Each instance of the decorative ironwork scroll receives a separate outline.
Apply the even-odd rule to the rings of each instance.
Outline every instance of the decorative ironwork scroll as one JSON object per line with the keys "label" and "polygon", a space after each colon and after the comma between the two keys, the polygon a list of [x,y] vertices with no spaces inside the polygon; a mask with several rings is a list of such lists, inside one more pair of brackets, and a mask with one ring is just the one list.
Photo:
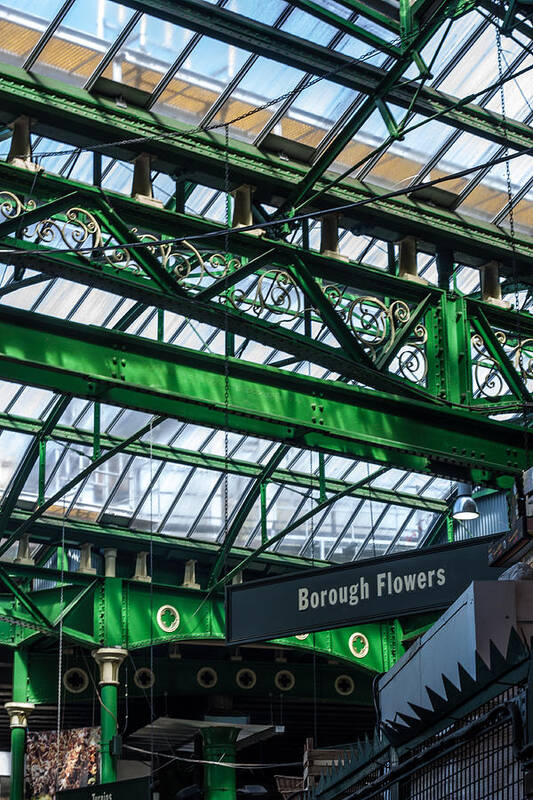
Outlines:
{"label": "decorative ironwork scroll", "polygon": [[[475,332],[471,337],[472,368],[474,396],[480,396],[490,399],[511,394],[511,391],[504,378],[498,360],[488,352],[482,336]],[[525,382],[533,381],[533,339],[529,338],[521,341],[514,341],[504,331],[496,330],[494,335],[505,351],[517,371]]]}

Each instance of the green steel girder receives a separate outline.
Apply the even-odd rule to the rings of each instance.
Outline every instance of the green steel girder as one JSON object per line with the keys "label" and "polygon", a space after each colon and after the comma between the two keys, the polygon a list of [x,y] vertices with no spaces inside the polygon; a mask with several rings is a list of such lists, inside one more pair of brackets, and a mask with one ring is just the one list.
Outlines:
{"label": "green steel girder", "polygon": [[[152,548],[155,557],[161,556],[173,567],[176,558],[195,559],[210,564],[214,563],[219,551],[219,544],[175,537],[155,532],[150,535],[144,531],[107,524],[90,523],[85,520],[79,520],[71,516],[66,519],[64,527],[66,544],[76,547],[86,542],[100,548],[115,547],[122,552],[132,554]],[[267,552],[258,557],[255,575],[263,575],[266,570],[279,571],[309,569],[311,562],[305,558],[284,554],[271,553]],[[33,524],[30,536],[31,541],[49,545],[52,541],[57,547],[62,543],[63,521],[61,517],[47,516],[39,519]],[[29,512],[16,509],[13,513],[8,528],[8,532],[14,532],[19,525],[29,517]],[[25,578],[42,577],[37,571],[39,567],[25,567],[16,565],[19,574]],[[241,547],[234,547],[228,557],[228,563],[233,564],[236,560],[240,560],[250,551]],[[327,566],[326,562],[315,561],[315,566]]]}
{"label": "green steel girder", "polygon": [[[304,358],[375,388],[424,400],[431,394],[439,402],[472,403],[472,382],[468,372],[470,364],[470,345],[463,300],[453,296],[447,297],[443,290],[410,282],[368,267],[344,263],[287,245],[272,243],[272,266],[291,271],[304,294],[320,312],[325,322],[341,346],[336,348],[318,342],[312,338],[216,302],[197,299],[203,294],[183,289],[150,252],[136,258],[144,264],[149,275],[135,275],[98,261],[93,262],[76,254],[65,253],[7,236],[3,241],[13,254],[4,257],[15,262],[25,254],[31,253],[32,264],[50,273],[100,287],[137,300],[133,316],[140,314],[147,303],[169,310],[280,349],[300,359]],[[417,303],[413,311],[413,320],[433,319],[428,345],[429,369],[427,388],[389,374],[386,368],[414,326],[408,324],[395,333],[388,350],[378,354],[375,366],[314,279],[318,277],[341,284],[356,285],[359,291],[379,290],[385,296]],[[78,184],[74,197],[103,217],[105,230],[112,230],[114,242],[119,244],[127,238],[128,228],[115,211],[93,191]],[[515,328],[525,335],[533,328],[529,315],[498,310],[489,304],[466,305],[467,314],[483,313],[491,323],[495,319],[507,329]],[[252,254],[257,263],[263,263],[265,243],[245,234],[233,234],[234,250]],[[120,211],[131,215],[133,207],[138,215],[138,203],[122,198]],[[20,170],[3,166],[20,193]],[[43,191],[58,189],[58,179],[42,177]],[[199,230],[195,219],[185,217],[186,235]],[[208,224],[202,229],[224,235],[223,228]],[[154,217],[154,224],[168,223],[168,212],[163,212],[163,219]],[[18,216],[20,226],[26,223],[26,214]],[[251,266],[248,262],[243,269],[246,277]],[[435,370],[441,375],[439,380],[433,379]],[[235,282],[238,270],[230,278]],[[109,199],[114,207],[117,198]],[[126,322],[132,321],[129,313]]]}
{"label": "green steel girder", "polygon": [[[154,459],[179,464],[238,475],[255,479],[261,478],[262,467],[258,464],[234,458],[166,445],[155,442],[151,444],[144,440],[127,443],[123,438],[101,432],[100,443],[102,451],[120,446],[122,452],[147,458],[151,454]],[[353,496],[385,503],[441,513],[445,513],[448,507],[445,502],[431,497],[426,498],[400,491],[393,491],[382,488],[361,486],[353,489]],[[270,476],[270,482],[307,489],[320,489],[320,478],[306,473],[277,467]],[[0,412],[0,430],[7,430],[39,436],[45,424],[41,421]],[[59,424],[50,432],[50,436],[54,441],[91,447],[93,443],[93,433],[82,429]],[[324,483],[325,492],[336,493],[348,488],[349,483],[343,480],[326,477]]]}
{"label": "green steel girder", "polygon": [[[227,427],[233,431],[348,456],[427,473],[434,473],[506,487],[513,484],[514,476],[529,466],[530,436],[520,426],[488,420],[474,413],[329,381],[317,379],[213,355],[18,310],[3,308],[0,313],[0,376],[6,380],[27,383],[56,391],[185,420],[211,427]],[[225,372],[228,364],[230,380],[229,402],[225,401]]]}
{"label": "green steel girder", "polygon": [[[32,591],[32,607],[40,622],[27,612],[13,608],[11,599],[0,593],[0,634],[3,620],[17,629],[14,638],[1,636],[4,643],[16,646],[34,637],[38,633],[55,637],[56,631],[47,620],[62,620],[65,639],[89,648],[102,644],[110,646],[121,645],[132,651],[154,645],[201,641],[225,642],[225,615],[223,594],[210,596],[204,591],[177,586],[154,583],[149,585],[133,580],[87,576],[88,580],[81,586],[79,573],[64,573],[65,586]],[[340,659],[364,671],[383,672],[387,667],[390,656],[387,637],[383,635],[381,623],[370,623],[356,628],[367,636],[370,645],[368,654],[361,658],[355,657],[349,647],[349,640],[354,628],[345,628],[317,633],[299,640],[294,636],[271,640],[271,644]],[[178,628],[174,631],[165,631],[157,622],[157,611],[167,604],[177,609],[180,619]],[[8,564],[5,568],[9,573],[8,580],[14,582],[14,576],[26,575],[31,568]],[[57,570],[48,570],[41,568],[35,573],[53,580],[57,575]]]}
{"label": "green steel girder", "polygon": [[[354,59],[329,49],[202,0],[183,0],[177,5],[170,0],[127,0],[127,5],[244,49],[284,63],[303,71],[319,75],[327,75],[329,80],[371,96],[387,74],[385,70],[364,62],[354,63]],[[533,145],[533,135],[526,125],[509,120],[508,141],[501,116],[473,104],[468,104],[457,110],[450,109],[458,100],[437,90],[422,86],[421,88],[406,82],[401,86],[392,86],[386,95],[391,102],[408,109],[414,101],[413,110],[423,115],[430,115],[444,110],[443,121],[470,132],[519,149],[527,149]],[[447,18],[443,7],[439,14],[442,22]]]}
{"label": "green steel girder", "polygon": [[[136,669],[147,667],[153,669],[157,678],[152,692],[155,698],[174,695],[204,697],[207,690],[197,680],[197,673],[208,665],[217,672],[216,693],[248,698],[259,697],[263,699],[275,690],[274,676],[281,668],[291,670],[296,680],[294,690],[290,692],[291,699],[307,699],[315,694],[321,703],[334,703],[340,706],[345,705],[348,713],[353,712],[353,706],[372,706],[371,684],[374,677],[373,673],[348,662],[329,664],[325,658],[317,659],[316,676],[303,659],[301,651],[289,649],[285,651],[286,662],[283,666],[276,662],[273,651],[269,660],[260,658],[251,652],[247,653],[245,662],[228,660],[223,647],[212,646],[204,658],[193,657],[186,646],[181,648],[181,659],[155,654],[151,659],[148,651],[135,651],[134,661]],[[25,683],[24,700],[38,704],[57,702],[57,654],[39,652],[37,648],[28,648],[30,652],[28,690]],[[350,674],[355,684],[354,692],[345,698],[335,690],[335,679],[343,674]],[[98,678],[92,660],[84,653],[70,656],[68,666],[93,671],[95,682]],[[244,667],[256,673],[256,684],[243,690],[236,681],[237,673]],[[86,704],[93,701],[94,689],[91,681],[86,690],[74,695],[67,695],[68,702]],[[135,682],[130,680],[128,687],[129,700],[146,697],[146,690],[136,686]]]}
{"label": "green steel girder", "polygon": [[[138,145],[108,145],[103,151],[128,161],[141,149],[150,152],[154,158],[154,167],[172,173],[184,164],[194,181],[213,186],[224,186],[225,138],[211,132],[189,135],[190,126],[142,110],[120,109],[111,100],[93,97],[87,92],[44,78],[37,79],[13,67],[3,66],[0,70],[0,97],[2,113],[9,120],[20,113],[30,114],[35,120],[35,130],[78,146],[87,146],[145,136],[147,140]],[[404,197],[379,200],[384,190],[353,180],[346,180],[328,189],[329,180],[317,181],[316,188],[326,190],[315,205],[318,212],[337,205],[364,200],[366,204],[344,212],[346,224],[356,226],[358,231],[373,234],[385,239],[397,239],[409,234],[418,237],[420,250],[434,253],[439,245],[453,248],[456,261],[476,266],[495,258],[510,270],[513,266],[513,250],[506,232],[496,226]],[[277,203],[276,198],[287,197],[306,174],[306,168],[294,162],[288,162],[238,141],[231,141],[228,155],[232,184],[249,183],[257,186],[257,200]],[[533,262],[533,242],[528,237],[516,237],[514,254],[517,269],[526,275],[531,273]],[[163,221],[172,236],[182,223],[191,219],[168,211],[143,206],[142,217],[148,222],[155,218]],[[65,179],[42,176],[36,183],[36,191],[42,196],[43,187],[58,187],[59,191],[49,192],[49,200],[77,186]],[[112,203],[124,220],[136,225],[139,219],[139,203],[129,204],[130,215],[124,214],[125,197],[118,204]],[[24,172],[2,164],[0,175],[3,183],[4,176]],[[17,181],[30,187],[33,180],[31,175],[19,175]],[[533,133],[525,125],[529,139],[527,147],[533,146]],[[200,231],[211,223],[196,219]],[[249,235],[239,234],[239,238],[252,239]]]}

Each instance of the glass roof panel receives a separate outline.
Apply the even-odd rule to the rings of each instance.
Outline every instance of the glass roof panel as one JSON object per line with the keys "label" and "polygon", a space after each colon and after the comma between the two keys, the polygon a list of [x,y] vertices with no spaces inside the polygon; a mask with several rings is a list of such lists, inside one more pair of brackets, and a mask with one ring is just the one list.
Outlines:
{"label": "glass roof panel", "polygon": [[43,0],[37,5],[31,0],[4,0],[0,5],[0,55],[2,60],[18,66],[22,65],[39,40],[61,7],[63,0]]}
{"label": "glass roof panel", "polygon": [[2,455],[0,459],[0,493],[4,493],[8,487],[19,464],[32,440],[30,435],[9,431],[0,431],[0,451]]}
{"label": "glass roof panel", "polygon": [[236,119],[256,109],[260,109],[264,105],[292,90],[302,78],[305,73],[272,60],[260,56],[242,78],[234,92],[215,117],[213,124],[230,123],[230,135],[242,137],[253,140],[269,121],[273,115],[278,104],[272,105],[240,120]]}
{"label": "glass roof panel", "polygon": [[290,109],[275,127],[274,133],[292,141],[296,141],[314,148],[319,144],[332,126],[352,104],[357,96],[355,92],[330,81],[324,80],[319,82],[312,83],[297,96]]}
{"label": "glass roof panel", "polygon": [[142,90],[150,95],[191,37],[190,31],[147,14],[143,14],[111,62],[103,72],[103,77]]}
{"label": "glass roof panel", "polygon": [[157,471],[155,480],[151,490],[147,492],[140,506],[131,521],[131,525],[134,529],[145,530],[158,530],[176,497],[186,485],[186,481],[192,474],[192,468],[180,464],[166,463],[161,472]]}
{"label": "glass roof panel", "polygon": [[393,545],[390,552],[394,553],[412,550],[420,546],[431,527],[439,516],[434,513],[421,510],[416,510],[408,520],[401,535]]}
{"label": "glass roof panel", "polygon": [[[203,35],[199,41],[161,95],[154,106],[154,110],[179,116],[182,120],[195,124],[200,122],[228,83],[234,78],[249,56],[247,51]],[[190,34],[184,32],[184,47]]]}
{"label": "glass roof panel", "polygon": [[385,554],[412,512],[411,509],[395,506],[390,506],[376,522],[370,537],[364,547],[357,555],[357,561],[367,558],[375,558]]}
{"label": "glass roof panel", "polygon": [[268,3],[263,0],[227,0],[226,8],[231,11],[265,24],[272,24],[287,7],[288,4],[283,0],[268,0]]}
{"label": "glass roof panel", "polygon": [[336,28],[298,8],[294,8],[288,19],[282,26],[282,30],[293,35],[311,42],[322,45],[326,45],[337,32]]}
{"label": "glass roof panel", "polygon": [[133,14],[133,10],[121,4],[105,0],[97,2],[95,10],[82,1],[78,0],[69,11],[59,27],[44,48],[35,65],[33,71],[80,85],[84,84],[91,76],[109,47]]}
{"label": "glass roof panel", "polygon": [[356,560],[372,531],[379,517],[385,512],[388,507],[386,504],[374,501],[364,501],[360,507],[354,519],[352,519],[343,534],[341,539],[335,546],[334,550],[328,554],[328,559],[337,562],[344,562]]}

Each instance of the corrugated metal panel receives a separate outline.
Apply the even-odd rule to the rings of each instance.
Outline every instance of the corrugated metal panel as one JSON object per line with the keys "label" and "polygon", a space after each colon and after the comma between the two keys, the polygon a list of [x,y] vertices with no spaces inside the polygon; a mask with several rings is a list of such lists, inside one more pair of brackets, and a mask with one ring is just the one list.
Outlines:
{"label": "corrugated metal panel", "polygon": [[508,508],[507,497],[505,493],[496,493],[484,496],[476,500],[480,514],[479,518],[475,520],[459,522],[454,520],[454,539],[458,541],[475,537],[484,536],[496,533],[504,533],[509,529]]}

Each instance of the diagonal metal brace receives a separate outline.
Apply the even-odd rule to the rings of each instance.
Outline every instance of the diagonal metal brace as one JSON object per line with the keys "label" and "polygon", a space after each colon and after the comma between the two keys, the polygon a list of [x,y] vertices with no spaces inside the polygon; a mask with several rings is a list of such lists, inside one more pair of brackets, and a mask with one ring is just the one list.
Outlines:
{"label": "diagonal metal brace", "polygon": [[28,596],[26,592],[11,578],[3,566],[0,565],[0,581],[8,590],[20,603],[30,615],[34,618],[38,625],[39,625],[49,630],[53,629],[49,621]]}
{"label": "diagonal metal brace", "polygon": [[471,319],[472,326],[477,333],[481,336],[489,354],[498,364],[502,374],[512,392],[523,402],[532,403],[532,397],[522,377],[515,367],[496,336],[485,315],[481,309],[477,308],[475,314]]}
{"label": "diagonal metal brace", "polygon": [[208,588],[215,584],[219,577],[224,565],[227,556],[234,544],[248,515],[260,494],[261,490],[261,485],[270,478],[273,473],[289,450],[291,445],[281,444],[276,449],[274,453],[262,471],[256,478],[253,484],[242,501],[236,516],[229,529],[223,544],[220,549],[214,566],[209,577]]}
{"label": "diagonal metal brace", "polygon": [[419,322],[423,317],[434,298],[430,293],[420,302],[411,314],[408,322],[403,326],[398,334],[389,347],[377,357],[375,364],[378,369],[385,370],[390,364],[407,341]]}

